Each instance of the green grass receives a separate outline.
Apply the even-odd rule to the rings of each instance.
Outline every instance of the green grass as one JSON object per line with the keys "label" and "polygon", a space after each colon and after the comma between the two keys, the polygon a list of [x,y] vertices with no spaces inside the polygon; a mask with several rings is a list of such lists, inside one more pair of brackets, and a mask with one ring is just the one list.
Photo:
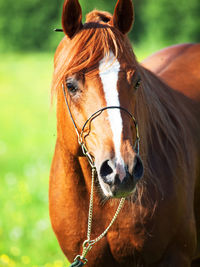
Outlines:
{"label": "green grass", "polygon": [[[53,68],[53,55],[35,53],[37,54],[10,54],[4,55],[0,54],[0,267],[11,266],[21,267],[25,266],[38,267],[58,267],[67,266],[67,262],[60,249],[54,234],[50,225],[48,210],[48,180],[50,165],[56,139],[56,120],[55,107],[51,109],[50,98],[50,91],[51,79]],[[148,54],[153,51],[142,50],[136,47],[135,51],[139,59],[143,59]]]}
{"label": "green grass", "polygon": [[50,102],[50,88],[53,62],[53,55],[35,54],[22,55],[18,54],[11,55],[0,55],[0,266],[10,266],[59,267],[66,266],[66,261],[60,249],[50,225],[48,210],[48,179],[51,160],[53,153],[56,138],[55,109],[51,109]]}

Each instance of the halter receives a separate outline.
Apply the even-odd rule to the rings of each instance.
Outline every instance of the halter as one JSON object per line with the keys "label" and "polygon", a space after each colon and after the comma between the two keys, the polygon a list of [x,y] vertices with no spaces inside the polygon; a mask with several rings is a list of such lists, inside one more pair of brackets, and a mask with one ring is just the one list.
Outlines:
{"label": "halter", "polygon": [[98,110],[91,115],[85,122],[80,133],[79,133],[78,129],[74,120],[68,103],[64,85],[63,83],[62,86],[65,102],[72,121],[77,135],[78,137],[78,142],[82,149],[83,153],[88,159],[89,163],[90,163],[91,167],[95,167],[95,165],[92,157],[88,151],[87,147],[83,140],[83,135],[86,125],[91,121],[98,116],[104,111],[108,109],[119,109],[127,113],[132,120],[134,124],[136,132],[136,138],[135,143],[133,147],[136,153],[139,154],[139,143],[140,139],[139,134],[138,124],[135,118],[128,110],[123,107],[119,106],[112,106],[104,107]]}
{"label": "halter", "polygon": [[88,151],[86,144],[85,145],[83,134],[87,123],[91,121],[101,114],[104,111],[108,109],[118,109],[122,110],[128,114],[131,118],[133,120],[136,131],[136,140],[134,145],[134,149],[138,155],[139,153],[139,140],[140,142],[138,126],[137,122],[135,118],[129,111],[122,107],[118,106],[110,106],[102,108],[93,113],[85,122],[80,133],[79,133],[78,129],[74,120],[68,103],[64,85],[62,82],[62,86],[65,102],[73,124],[77,135],[78,137],[78,142],[82,149],[83,154],[87,157],[88,161],[91,166],[92,170],[92,178],[90,198],[89,206],[88,221],[87,238],[83,243],[83,250],[81,255],[77,255],[74,260],[74,262],[69,266],[72,267],[80,267],[86,264],[87,262],[86,256],[89,251],[91,250],[92,246],[100,240],[105,236],[116,219],[125,201],[125,198],[121,198],[120,202],[116,211],[110,223],[107,227],[104,232],[94,239],[90,241],[92,223],[93,207],[93,200],[94,178],[96,169],[95,164],[93,158],[89,152]]}

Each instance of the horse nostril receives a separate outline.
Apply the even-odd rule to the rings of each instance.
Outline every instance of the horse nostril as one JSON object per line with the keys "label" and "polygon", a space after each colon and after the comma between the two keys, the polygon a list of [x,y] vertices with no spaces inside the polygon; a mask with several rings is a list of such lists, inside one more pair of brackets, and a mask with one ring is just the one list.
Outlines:
{"label": "horse nostril", "polygon": [[142,161],[138,155],[136,155],[134,161],[135,164],[133,170],[133,175],[136,180],[139,180],[143,175],[144,169]]}
{"label": "horse nostril", "polygon": [[107,160],[103,162],[100,169],[100,173],[101,177],[105,177],[112,173],[113,171],[113,170],[109,165],[109,160]]}

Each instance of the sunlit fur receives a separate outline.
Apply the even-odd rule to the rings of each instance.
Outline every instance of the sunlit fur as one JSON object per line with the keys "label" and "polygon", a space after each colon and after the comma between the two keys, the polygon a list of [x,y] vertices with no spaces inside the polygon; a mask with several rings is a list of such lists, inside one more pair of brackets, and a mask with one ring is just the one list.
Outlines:
{"label": "sunlit fur", "polygon": [[[86,22],[81,30],[69,41],[66,36],[59,46],[55,56],[55,65],[52,88],[53,93],[58,93],[61,89],[61,84],[67,76],[77,73],[84,73],[84,75],[97,75],[99,70],[99,61],[112,50],[119,63],[122,57],[130,64],[130,69],[137,70],[141,77],[142,83],[139,89],[135,94],[135,109],[132,111],[138,122],[141,140],[140,145],[140,154],[145,166],[144,176],[137,185],[136,190],[126,207],[130,210],[122,212],[126,217],[121,222],[125,219],[129,220],[127,214],[131,213],[135,215],[134,220],[139,223],[139,227],[146,224],[149,217],[153,217],[158,206],[162,206],[170,195],[170,183],[174,183],[177,193],[175,191],[176,201],[181,198],[180,203],[182,203],[184,196],[189,196],[192,204],[194,197],[194,185],[200,183],[195,180],[198,173],[197,163],[199,155],[199,117],[200,111],[195,101],[188,98],[170,87],[158,77],[138,63],[127,38],[117,29],[113,27],[109,21],[112,17],[106,13],[95,11],[88,15]],[[69,253],[68,246],[65,250],[65,241],[61,232],[65,231],[59,223],[53,213],[52,218],[54,228],[64,252],[72,258],[74,247],[81,247],[80,241],[76,241]],[[140,251],[143,249],[143,242],[145,238],[151,238],[150,233],[146,233],[144,228],[141,227],[141,232],[135,230],[134,234],[139,238],[130,243],[130,249]],[[188,257],[192,258],[194,250],[196,239],[189,239]],[[81,179],[83,179],[83,175],[90,173],[87,168],[84,169],[81,164]],[[83,187],[81,192],[85,190],[85,181],[77,181],[77,186]],[[57,157],[52,168],[52,178],[57,169]],[[167,233],[163,233],[163,236],[155,242],[163,241],[163,237],[167,238]],[[169,212],[173,205],[172,201],[171,206],[163,207]],[[196,230],[194,225],[189,235],[193,235]],[[61,222],[67,223],[64,218],[63,212],[61,216]],[[155,260],[160,260],[160,255],[155,254]],[[91,254],[91,258],[96,262],[96,255]],[[172,218],[166,218],[162,220],[163,224]],[[190,218],[194,219],[192,207],[191,209]],[[115,247],[115,243],[111,240],[109,245]],[[117,248],[112,251],[116,252],[115,257],[119,255]],[[152,222],[160,223],[160,218]],[[199,200],[196,193],[196,205]],[[58,212],[56,205],[54,213]],[[107,211],[107,216],[112,216]],[[54,204],[54,198],[50,201]],[[83,216],[80,220],[86,220]],[[195,208],[198,212],[197,204]],[[108,254],[111,253],[109,247]],[[164,253],[161,248],[161,254]],[[104,17],[104,21],[100,20]],[[97,249],[101,249],[100,245]],[[154,245],[153,242],[150,247]]]}
{"label": "sunlit fur", "polygon": [[[158,190],[163,190],[159,182],[159,178],[151,166],[151,152],[149,148],[153,150],[155,139],[160,150],[160,158],[165,161],[170,174],[173,175],[175,165],[181,168],[181,176],[184,182],[184,176],[193,175],[195,160],[196,156],[194,151],[188,151],[193,149],[193,139],[190,132],[191,128],[199,127],[193,116],[191,105],[191,110],[185,108],[185,104],[190,101],[183,97],[183,101],[177,102],[176,96],[178,93],[170,88],[152,73],[141,66],[137,61],[133,53],[127,38],[121,34],[118,30],[103,22],[93,22],[96,14],[98,21],[100,12],[95,11],[89,14],[88,18],[92,18],[92,22],[87,20],[82,29],[67,45],[63,46],[56,58],[52,89],[53,92],[60,89],[61,84],[67,75],[82,72],[86,75],[94,75],[98,73],[98,66],[101,59],[110,53],[111,48],[119,60],[122,55],[129,63],[131,68],[138,70],[141,76],[142,82],[142,87],[138,90],[135,111],[136,118],[139,122],[139,130],[141,138],[141,156],[145,164],[145,176],[149,179],[144,179],[145,183],[142,180],[137,187],[138,195],[140,200],[143,193],[148,200],[148,194],[144,188],[148,188],[148,183],[153,183]],[[170,144],[171,149],[176,156],[172,165],[171,159],[165,149],[166,144]]]}
{"label": "sunlit fur", "polygon": [[[128,41],[127,37],[123,36],[117,29],[103,22],[95,22],[94,15],[102,14],[99,12],[95,12],[88,15],[88,19],[92,18],[92,21],[87,20],[83,26],[82,30],[75,35],[73,39],[69,42],[66,41],[68,45],[64,45],[55,56],[55,66],[53,80],[53,90],[57,90],[60,86],[61,82],[65,76],[71,74],[76,73],[83,72],[87,75],[94,75],[98,73],[98,66],[101,59],[108,54],[111,49],[116,56],[123,54],[126,56],[130,66],[134,67],[135,59],[130,45]],[[126,44],[124,41],[125,38]]]}

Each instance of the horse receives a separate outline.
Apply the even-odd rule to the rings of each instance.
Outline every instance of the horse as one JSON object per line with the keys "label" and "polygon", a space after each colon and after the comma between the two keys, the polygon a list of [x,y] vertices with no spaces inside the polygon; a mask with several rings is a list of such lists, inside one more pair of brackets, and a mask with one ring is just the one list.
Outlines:
{"label": "horse", "polygon": [[[200,143],[200,45],[190,43],[168,47],[152,55],[139,64],[127,35],[134,23],[134,8],[131,0],[117,0],[113,15],[107,12],[95,10],[86,15],[86,22],[82,24],[82,11],[78,0],[65,0],[62,13],[62,30],[65,35],[55,52],[52,91],[57,100],[57,139],[50,174],[49,205],[51,224],[63,252],[71,263],[77,255],[82,253],[82,245],[87,238],[88,216],[88,208],[91,196],[91,188],[93,188],[93,214],[90,232],[92,241],[103,232],[112,220],[120,200],[123,199],[124,204],[115,221],[96,244],[88,243],[87,265],[96,267],[116,266],[181,267],[200,266]],[[80,255],[77,263],[76,259],[72,266],[81,266],[86,263]]]}

